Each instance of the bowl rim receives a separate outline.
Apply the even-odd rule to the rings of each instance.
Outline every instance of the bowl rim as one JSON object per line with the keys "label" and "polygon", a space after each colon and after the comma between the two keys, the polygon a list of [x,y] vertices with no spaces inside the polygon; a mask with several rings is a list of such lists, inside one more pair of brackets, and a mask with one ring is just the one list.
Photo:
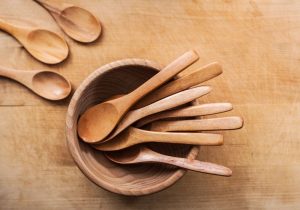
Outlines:
{"label": "bowl rim", "polygon": [[[134,65],[144,67],[148,67],[159,70],[162,68],[158,64],[152,61],[144,59],[133,58],[131,59],[123,59],[112,62],[104,65],[97,69],[88,76],[79,86],[74,93],[72,97],[67,110],[66,123],[66,134],[67,146],[70,153],[77,166],[86,177],[91,181],[102,188],[111,192],[123,195],[132,196],[138,196],[151,194],[165,189],[171,186],[182,177],[188,170],[179,168],[168,178],[164,181],[148,187],[145,189],[133,189],[127,190],[123,188],[119,188],[115,185],[103,180],[97,176],[89,169],[84,162],[80,152],[79,151],[79,141],[74,140],[78,137],[73,135],[73,127],[77,124],[72,122],[74,122],[73,118],[77,102],[82,96],[83,90],[84,92],[86,86],[95,80],[101,75],[106,72],[113,70],[120,67],[130,66]],[[186,158],[195,159],[199,152],[199,146],[192,146]]]}

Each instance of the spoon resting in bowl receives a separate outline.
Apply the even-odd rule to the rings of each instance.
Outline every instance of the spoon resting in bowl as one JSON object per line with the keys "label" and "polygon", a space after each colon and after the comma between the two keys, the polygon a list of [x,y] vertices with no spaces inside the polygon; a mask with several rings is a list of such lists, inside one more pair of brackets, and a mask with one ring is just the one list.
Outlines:
{"label": "spoon resting in bowl", "polygon": [[163,163],[176,166],[194,171],[199,172],[217,175],[224,176],[231,176],[232,172],[229,168],[219,165],[212,163],[204,162],[196,160],[191,160],[184,158],[169,156],[158,153],[145,146],[138,145],[133,147],[123,150],[116,152],[104,152],[105,156],[112,161],[121,164],[128,164],[151,163]]}
{"label": "spoon resting in bowl", "polygon": [[78,123],[78,127],[77,131],[82,140],[88,143],[97,143],[102,141],[111,133],[118,123],[127,112],[138,100],[158,87],[169,80],[194,62],[199,59],[198,54],[192,50],[185,53],[178,58],[172,62],[159,72],[152,77],[147,81],[136,89],[128,94],[116,99],[106,101],[91,107],[84,112],[79,119]]}

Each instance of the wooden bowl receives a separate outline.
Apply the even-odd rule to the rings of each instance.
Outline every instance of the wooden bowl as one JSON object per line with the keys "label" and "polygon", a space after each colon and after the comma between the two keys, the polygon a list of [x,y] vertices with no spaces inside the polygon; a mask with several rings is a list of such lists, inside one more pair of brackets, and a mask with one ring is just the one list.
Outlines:
{"label": "wooden bowl", "polygon": [[[124,60],[116,61],[103,66],[95,71],[87,78],[83,82],[75,92],[68,108],[66,123],[67,139],[67,145],[76,163],[82,172],[92,181],[99,186],[112,192],[125,195],[136,196],[150,194],[164,189],[173,184],[185,174],[186,170],[166,165],[158,164],[120,165],[112,162],[105,157],[102,152],[94,149],[89,145],[80,140],[77,134],[77,122],[81,113],[91,106],[99,103],[114,95],[125,94],[133,90],[159,71],[159,67],[154,63],[150,61],[141,59],[126,59]],[[197,146],[180,145],[170,144],[158,144],[153,143],[149,146],[162,153],[184,157],[195,159],[199,151]]]}

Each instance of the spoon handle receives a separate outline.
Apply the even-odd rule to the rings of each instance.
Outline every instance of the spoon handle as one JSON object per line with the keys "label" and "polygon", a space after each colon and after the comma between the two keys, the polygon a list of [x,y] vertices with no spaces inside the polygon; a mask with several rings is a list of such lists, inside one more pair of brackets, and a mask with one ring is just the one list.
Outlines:
{"label": "spoon handle", "polygon": [[136,144],[138,143],[147,142],[156,142],[173,143],[182,144],[201,145],[219,145],[223,144],[223,137],[221,134],[201,133],[179,133],[163,132],[149,131],[143,130],[136,128],[130,128],[134,131],[130,134],[132,134],[134,138],[133,139]]}
{"label": "spoon handle", "polygon": [[32,86],[31,85],[31,82],[30,82],[33,75],[36,74],[37,71],[29,71],[19,70],[11,69],[6,67],[0,66],[0,76],[6,77],[12,79],[21,83],[28,87]]}
{"label": "spoon handle", "polygon": [[157,161],[158,162],[160,162],[172,165],[191,170],[198,172],[206,173],[211,174],[225,176],[230,176],[233,174],[232,173],[231,169],[227,168],[227,167],[212,163],[195,160],[189,160],[185,158],[181,158],[168,156],[157,153],[158,154],[153,155]]}
{"label": "spoon handle", "polygon": [[141,98],[172,78],[173,77],[199,59],[199,57],[197,53],[193,50],[192,50],[185,53],[175,60],[168,65],[150,79],[139,87],[130,93],[128,94],[128,98],[126,99],[130,98],[131,99],[127,101],[132,105],[134,104]]}
{"label": "spoon handle", "polygon": [[148,116],[142,119],[137,122],[136,127],[141,127],[147,124],[157,120],[169,118],[186,117],[192,117],[208,115],[225,112],[228,111],[232,110],[232,104],[228,103],[210,103],[208,104],[204,104],[193,106],[188,107],[175,110],[167,111],[162,112]]}
{"label": "spoon handle", "polygon": [[9,23],[4,19],[1,16],[0,21],[0,29],[14,36],[15,36],[15,32],[16,34],[20,29]]}
{"label": "spoon handle", "polygon": [[143,117],[162,111],[176,107],[190,102],[208,93],[211,89],[210,87],[206,86],[201,86],[203,87],[198,87],[183,91],[158,101],[154,103],[140,109],[134,110],[127,113],[119,123],[113,133],[110,137],[105,140],[107,141],[113,138],[114,137],[126,128],[135,122]]}
{"label": "spoon handle", "polygon": [[152,123],[150,129],[153,131],[202,131],[221,130],[240,129],[243,125],[243,121],[241,117],[238,117],[234,116],[232,117],[212,118],[212,119],[190,120],[167,121],[157,121]]}
{"label": "spoon handle", "polygon": [[50,0],[34,0],[47,9],[52,12],[60,14],[62,10],[63,10],[68,7],[72,5],[70,5],[60,1]]}
{"label": "spoon handle", "polygon": [[137,144],[149,142],[153,142],[172,143],[180,144],[203,145],[223,145],[223,137],[221,134],[201,133],[181,133],[161,132],[149,131],[138,129],[139,128],[130,127],[123,133],[108,141],[98,145],[91,145],[96,149],[104,151],[113,151],[123,149]]}
{"label": "spoon handle", "polygon": [[150,104],[160,99],[181,91],[189,88],[199,84],[203,82],[213,78],[221,74],[222,73],[222,69],[219,63],[214,62],[203,67],[199,70],[195,71],[195,72],[188,75],[180,78],[167,84],[152,92],[139,101],[134,107],[134,109],[140,108]]}

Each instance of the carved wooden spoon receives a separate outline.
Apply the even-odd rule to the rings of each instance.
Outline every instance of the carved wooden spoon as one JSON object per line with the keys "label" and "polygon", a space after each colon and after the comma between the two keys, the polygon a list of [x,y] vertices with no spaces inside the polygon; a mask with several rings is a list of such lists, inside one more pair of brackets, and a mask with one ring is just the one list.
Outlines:
{"label": "carved wooden spoon", "polygon": [[72,38],[77,41],[86,43],[91,42],[97,39],[101,32],[101,26],[99,20],[92,14],[88,11],[80,7],[65,3],[60,1],[54,0],[34,0],[41,4],[44,8],[48,10],[58,24],[65,33]]}
{"label": "carved wooden spoon", "polygon": [[166,111],[154,114],[146,117],[138,121],[135,126],[139,128],[147,124],[157,120],[164,119],[173,118],[188,117],[192,117],[208,115],[220,113],[232,110],[232,108],[233,108],[231,103],[210,103],[208,104],[204,104],[192,106],[187,107],[174,110]]}
{"label": "carved wooden spoon", "polygon": [[195,120],[197,119],[190,120],[186,120],[164,121],[156,121],[150,124],[149,129],[152,131],[202,131],[223,130],[229,130],[238,129],[242,127],[243,125],[243,121],[241,117],[233,116],[231,117],[213,118],[209,119],[205,119]]}
{"label": "carved wooden spoon", "polygon": [[86,142],[92,143],[96,143],[102,140],[109,135],[116,126],[125,113],[140,99],[144,96],[158,87],[162,84],[167,81],[197,60],[199,58],[195,51],[188,51],[159,72],[146,82],[142,85],[130,93],[126,95],[116,99],[104,102],[100,104],[94,106],[85,111],[79,120],[78,125],[78,133],[81,138]]}
{"label": "carved wooden spoon", "polygon": [[29,71],[9,69],[4,67],[0,67],[0,75],[17,81],[24,85],[40,96],[47,99],[52,100],[60,100],[66,98],[70,94],[71,90],[71,86],[70,82],[61,75],[55,72],[49,71]]}
{"label": "carved wooden spoon", "polygon": [[155,103],[149,105],[142,108],[131,111],[128,112],[120,121],[117,126],[109,136],[102,141],[101,142],[101,143],[106,142],[112,139],[132,124],[140,119],[141,119],[152,114],[167,110],[176,107],[190,102],[210,92],[211,88],[207,86],[202,86],[200,87],[192,88],[188,90],[182,91],[173,95],[160,100],[155,102]]}
{"label": "carved wooden spoon", "polygon": [[168,83],[158,89],[157,89],[150,93],[139,101],[134,107],[134,109],[140,108],[153,103],[154,102],[163,98],[197,85],[208,80],[213,78],[221,74],[222,72],[222,67],[217,62],[213,62],[188,75],[175,80]]}
{"label": "carved wooden spoon", "polygon": [[147,131],[132,127],[129,127],[121,133],[111,140],[98,145],[96,144],[92,144],[93,147],[99,150],[106,151],[113,151],[122,149],[138,144],[148,142],[153,142],[174,143],[180,144],[203,145],[219,145],[223,144],[223,137],[221,134],[199,133],[177,133],[165,132]]}
{"label": "carved wooden spoon", "polygon": [[69,50],[67,44],[64,39],[57,34],[48,30],[22,26],[16,25],[8,22],[2,18],[0,20],[0,28],[15,37],[25,48],[31,55],[40,61],[49,64],[55,64],[60,62],[64,60],[68,55]]}
{"label": "carved wooden spoon", "polygon": [[189,160],[185,158],[182,158],[164,155],[156,152],[147,147],[138,145],[138,146],[133,147],[123,150],[116,152],[104,152],[105,156],[114,162],[121,164],[128,164],[147,163],[151,163],[156,162],[168,164],[191,170],[198,172],[224,176],[231,176],[232,172],[229,168],[219,165],[212,163],[204,162],[196,160]]}

